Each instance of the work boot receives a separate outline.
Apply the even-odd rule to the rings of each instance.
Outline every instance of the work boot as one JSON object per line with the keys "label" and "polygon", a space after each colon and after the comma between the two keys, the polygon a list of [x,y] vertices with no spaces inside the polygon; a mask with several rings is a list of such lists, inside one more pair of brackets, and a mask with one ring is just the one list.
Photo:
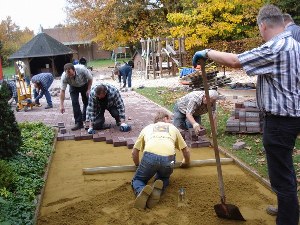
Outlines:
{"label": "work boot", "polygon": [[268,214],[273,216],[277,216],[278,210],[278,208],[274,206],[270,205],[266,208],[267,215]]}
{"label": "work boot", "polygon": [[53,106],[52,105],[48,105],[44,108],[47,109],[53,108]]}
{"label": "work boot", "polygon": [[147,202],[147,204],[146,202],[148,208],[153,208],[159,201],[162,193],[163,185],[163,181],[161,180],[157,180],[155,182],[154,181],[153,190]]}
{"label": "work boot", "polygon": [[146,208],[146,204],[149,197],[150,196],[153,189],[152,188],[150,185],[146,185],[143,189],[138,195],[135,200],[134,205],[134,207],[140,209],[144,209]]}
{"label": "work boot", "polygon": [[82,128],[83,128],[83,124],[81,123],[76,123],[74,127],[71,128],[72,131],[78,130]]}

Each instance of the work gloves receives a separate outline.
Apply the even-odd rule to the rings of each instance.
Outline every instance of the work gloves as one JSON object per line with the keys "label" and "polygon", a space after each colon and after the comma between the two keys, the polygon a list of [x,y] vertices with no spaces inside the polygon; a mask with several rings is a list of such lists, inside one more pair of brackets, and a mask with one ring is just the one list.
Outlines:
{"label": "work gloves", "polygon": [[194,129],[196,135],[198,135],[200,133],[201,127],[198,123],[194,123],[193,125],[193,129]]}
{"label": "work gloves", "polygon": [[131,130],[131,126],[125,123],[122,123],[120,126],[120,131],[125,132],[127,132]]}
{"label": "work gloves", "polygon": [[206,50],[197,51],[194,55],[192,61],[193,66],[194,66],[196,69],[197,65],[198,60],[202,59],[206,60],[207,58],[207,54],[209,50],[210,52],[210,49],[204,49]]}
{"label": "work gloves", "polygon": [[95,134],[96,133],[94,129],[93,128],[89,128],[88,130],[88,134]]}

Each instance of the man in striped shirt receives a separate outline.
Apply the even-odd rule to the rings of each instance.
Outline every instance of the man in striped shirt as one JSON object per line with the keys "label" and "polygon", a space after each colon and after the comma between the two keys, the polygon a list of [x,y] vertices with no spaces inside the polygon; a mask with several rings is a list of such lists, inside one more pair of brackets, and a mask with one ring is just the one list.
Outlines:
{"label": "man in striped shirt", "polygon": [[36,105],[40,105],[39,99],[42,98],[42,97],[44,94],[47,102],[47,107],[46,105],[45,109],[53,108],[51,96],[49,90],[48,90],[51,85],[52,84],[54,79],[52,74],[50,73],[39,73],[41,74],[37,74],[32,77],[31,81],[34,85],[33,93],[35,98],[34,101]]}
{"label": "man in striped shirt", "polygon": [[300,43],[295,40],[290,32],[285,30],[285,26],[282,13],[279,8],[273,5],[266,5],[260,9],[257,19],[257,23],[259,27],[260,33],[266,43],[259,47],[240,54],[235,54],[210,50],[209,49],[196,52],[193,58],[193,65],[196,66],[199,59],[204,59],[209,58],[220,64],[230,67],[237,68],[243,68],[249,76],[257,75],[257,101],[259,109],[265,113],[263,133],[263,142],[267,157],[269,178],[272,188],[277,195],[278,209],[276,223],[278,225],[298,225],[299,217],[299,209],[297,193],[297,181],[292,156],[293,150],[297,136],[300,132]]}
{"label": "man in striped shirt", "polygon": [[[208,112],[207,105],[207,100],[204,91],[194,91],[178,99],[174,106],[174,110],[173,114],[174,114],[173,122],[176,127],[185,130],[190,128],[194,128],[196,134],[200,133],[201,115],[202,115]],[[217,130],[216,104],[216,101],[218,97],[218,92],[215,90],[209,90],[209,94],[211,103],[213,109],[213,113],[214,125]]]}
{"label": "man in striped shirt", "polygon": [[104,116],[105,110],[108,110],[111,115],[115,120],[118,127],[121,123],[125,123],[125,108],[124,103],[120,94],[117,88],[109,84],[101,84],[93,87],[90,93],[87,109],[87,119],[90,123],[89,133],[95,130],[100,130],[108,127],[104,125],[105,121],[105,117]]}

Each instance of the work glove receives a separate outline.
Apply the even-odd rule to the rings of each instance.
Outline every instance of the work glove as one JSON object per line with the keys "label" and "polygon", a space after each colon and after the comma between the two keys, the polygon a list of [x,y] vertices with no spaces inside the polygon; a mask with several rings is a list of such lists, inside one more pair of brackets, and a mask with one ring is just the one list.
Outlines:
{"label": "work glove", "polygon": [[198,123],[194,123],[193,125],[193,129],[194,129],[196,135],[198,135],[200,133],[201,127]]}
{"label": "work glove", "polygon": [[89,128],[88,130],[88,134],[95,134],[96,133],[94,129],[93,128]]}
{"label": "work glove", "polygon": [[129,124],[123,123],[120,125],[120,131],[125,132],[130,131],[131,130],[131,126],[127,125]]}
{"label": "work glove", "polygon": [[206,49],[205,50],[197,51],[194,55],[192,61],[192,63],[195,69],[197,66],[197,64],[198,60],[202,59],[206,60],[207,58],[207,52],[210,50]]}

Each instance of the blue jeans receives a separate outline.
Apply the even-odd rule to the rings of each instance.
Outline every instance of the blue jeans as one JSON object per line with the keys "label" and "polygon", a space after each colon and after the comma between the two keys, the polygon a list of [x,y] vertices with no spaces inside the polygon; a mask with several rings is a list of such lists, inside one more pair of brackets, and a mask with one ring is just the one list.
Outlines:
{"label": "blue jeans", "polygon": [[105,117],[104,116],[105,110],[108,110],[111,115],[116,121],[116,123],[120,123],[120,118],[118,108],[114,106],[115,107],[105,108],[101,108],[101,110],[98,115],[97,115],[93,124],[93,129],[95,130],[99,130],[103,129],[105,121]]}
{"label": "blue jeans", "polygon": [[[181,129],[186,130],[193,127],[191,123],[187,120],[186,115],[186,114],[181,113],[178,108],[177,104],[174,105],[173,114],[174,114],[173,119],[173,123],[176,127]],[[201,116],[193,116],[196,122],[199,122],[197,123],[201,124]]]}
{"label": "blue jeans", "polygon": [[[88,88],[88,84],[86,82],[86,84],[80,87],[69,86],[69,90],[72,103],[73,111],[75,122],[75,124],[82,124],[86,119],[86,110],[88,103],[88,97],[86,94]],[[81,94],[81,98],[83,103],[83,109],[81,112],[81,108],[79,102],[79,93]]]}
{"label": "blue jeans", "polygon": [[297,194],[297,182],[294,168],[292,155],[298,133],[300,133],[300,118],[284,117],[270,115],[266,115],[264,122],[263,142],[266,153],[269,177],[272,189],[277,193],[278,211],[276,222],[277,225],[298,225],[299,217],[299,206]]}
{"label": "blue jeans", "polygon": [[53,82],[53,76],[52,79],[51,79],[47,82],[46,87],[42,87],[44,88],[42,89],[38,92],[35,87],[33,90],[34,98],[35,99],[35,103],[40,104],[39,101],[40,97],[41,98],[44,94],[48,105],[51,106],[53,106],[50,92],[49,93],[49,89],[51,85]]}
{"label": "blue jeans", "polygon": [[136,172],[132,180],[132,185],[135,195],[138,195],[142,190],[151,178],[155,175],[155,180],[159,180],[158,179],[163,181],[163,191],[169,184],[169,180],[170,176],[173,172],[173,170],[175,162],[175,155],[169,156],[162,156],[158,155],[148,152],[144,152],[143,156]]}
{"label": "blue jeans", "polygon": [[[126,86],[126,82],[128,85],[128,88],[131,88],[132,74],[130,73],[129,73],[122,75],[123,77],[123,82],[125,88]],[[126,81],[127,81],[129,82],[127,83]]]}

